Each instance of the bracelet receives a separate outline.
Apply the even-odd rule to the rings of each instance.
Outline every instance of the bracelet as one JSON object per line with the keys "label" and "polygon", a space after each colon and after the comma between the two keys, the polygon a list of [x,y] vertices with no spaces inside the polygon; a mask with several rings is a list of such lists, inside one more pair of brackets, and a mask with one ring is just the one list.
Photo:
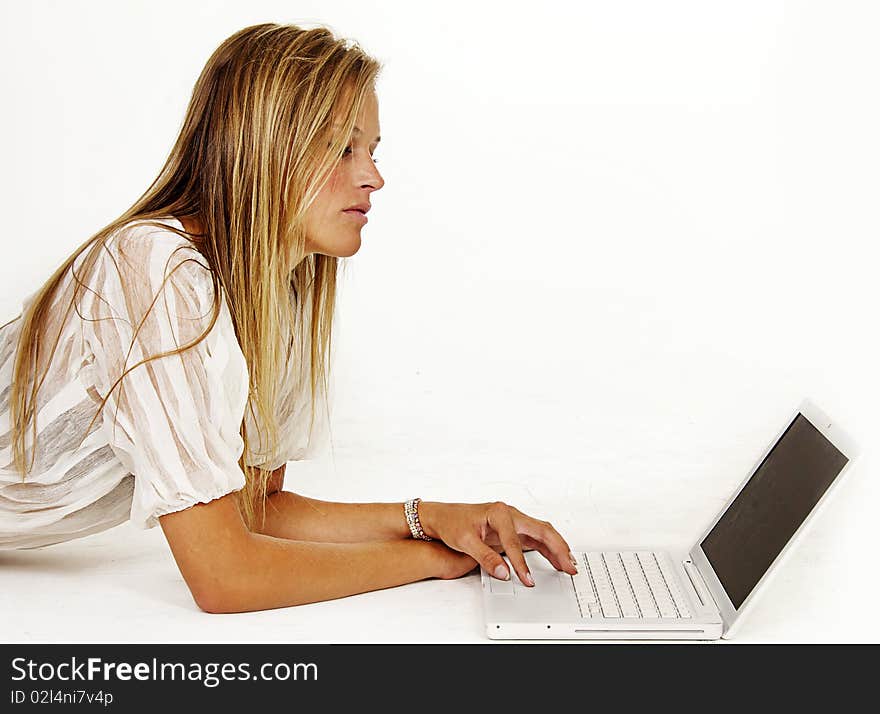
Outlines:
{"label": "bracelet", "polygon": [[431,537],[427,536],[421,526],[418,513],[418,505],[421,500],[420,498],[414,498],[404,503],[405,516],[413,538],[428,541],[434,540]]}

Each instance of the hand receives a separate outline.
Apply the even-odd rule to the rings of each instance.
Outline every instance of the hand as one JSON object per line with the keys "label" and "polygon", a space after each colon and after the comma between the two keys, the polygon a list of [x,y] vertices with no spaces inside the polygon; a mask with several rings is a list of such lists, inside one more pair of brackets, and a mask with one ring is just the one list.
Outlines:
{"label": "hand", "polygon": [[469,573],[479,566],[477,561],[467,554],[451,549],[440,540],[423,544],[431,549],[436,563],[432,569],[432,576],[441,579],[453,579],[458,578]]}
{"label": "hand", "polygon": [[474,504],[431,502],[422,501],[419,505],[419,518],[426,535],[440,540],[452,549],[468,555],[481,565],[486,571],[499,579],[506,580],[511,577],[506,563],[496,548],[503,548],[522,583],[530,587],[534,585],[523,554],[523,550],[537,550],[558,570],[573,575],[577,573],[568,544],[549,522],[538,520],[526,515],[514,507],[501,502]]}

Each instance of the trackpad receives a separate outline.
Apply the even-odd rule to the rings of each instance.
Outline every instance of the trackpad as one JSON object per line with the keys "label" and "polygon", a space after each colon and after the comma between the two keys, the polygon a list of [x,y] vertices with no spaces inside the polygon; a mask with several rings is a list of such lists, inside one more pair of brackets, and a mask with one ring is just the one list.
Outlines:
{"label": "trackpad", "polygon": [[514,585],[512,580],[503,581],[490,576],[490,591],[494,594],[499,594],[514,595]]}
{"label": "trackpad", "polygon": [[511,579],[504,581],[490,576],[490,592],[494,594],[528,596],[535,594],[546,595],[559,593],[564,582],[570,585],[570,576],[557,570],[539,554],[531,551],[524,554],[531,574],[535,583],[534,587],[526,586],[519,580],[519,576],[510,568]]}

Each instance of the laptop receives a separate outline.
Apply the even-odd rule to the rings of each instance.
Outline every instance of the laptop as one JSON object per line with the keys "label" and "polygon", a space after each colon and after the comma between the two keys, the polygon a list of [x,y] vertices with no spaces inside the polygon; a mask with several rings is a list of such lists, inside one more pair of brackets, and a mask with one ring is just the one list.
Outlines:
{"label": "laptop", "polygon": [[556,570],[536,550],[524,553],[536,586],[523,586],[512,569],[509,581],[500,581],[481,569],[482,596],[487,636],[492,639],[516,639],[713,640],[729,638],[774,571],[830,495],[858,451],[854,441],[810,400],[803,401],[710,525],[686,554],[645,548],[585,549],[573,551],[579,572],[574,576]]}

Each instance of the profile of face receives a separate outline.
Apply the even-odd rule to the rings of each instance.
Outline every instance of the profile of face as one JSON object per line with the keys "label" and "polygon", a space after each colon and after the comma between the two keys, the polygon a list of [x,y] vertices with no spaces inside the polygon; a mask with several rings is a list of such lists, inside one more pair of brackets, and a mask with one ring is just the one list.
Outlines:
{"label": "profile of face", "polygon": [[343,156],[322,189],[308,208],[305,216],[306,254],[315,253],[336,257],[350,257],[359,250],[361,243],[361,233],[367,221],[366,213],[371,205],[371,193],[382,188],[384,181],[373,160],[373,155],[380,140],[378,112],[378,100],[375,92],[369,92],[357,118],[353,135],[348,143]]}

